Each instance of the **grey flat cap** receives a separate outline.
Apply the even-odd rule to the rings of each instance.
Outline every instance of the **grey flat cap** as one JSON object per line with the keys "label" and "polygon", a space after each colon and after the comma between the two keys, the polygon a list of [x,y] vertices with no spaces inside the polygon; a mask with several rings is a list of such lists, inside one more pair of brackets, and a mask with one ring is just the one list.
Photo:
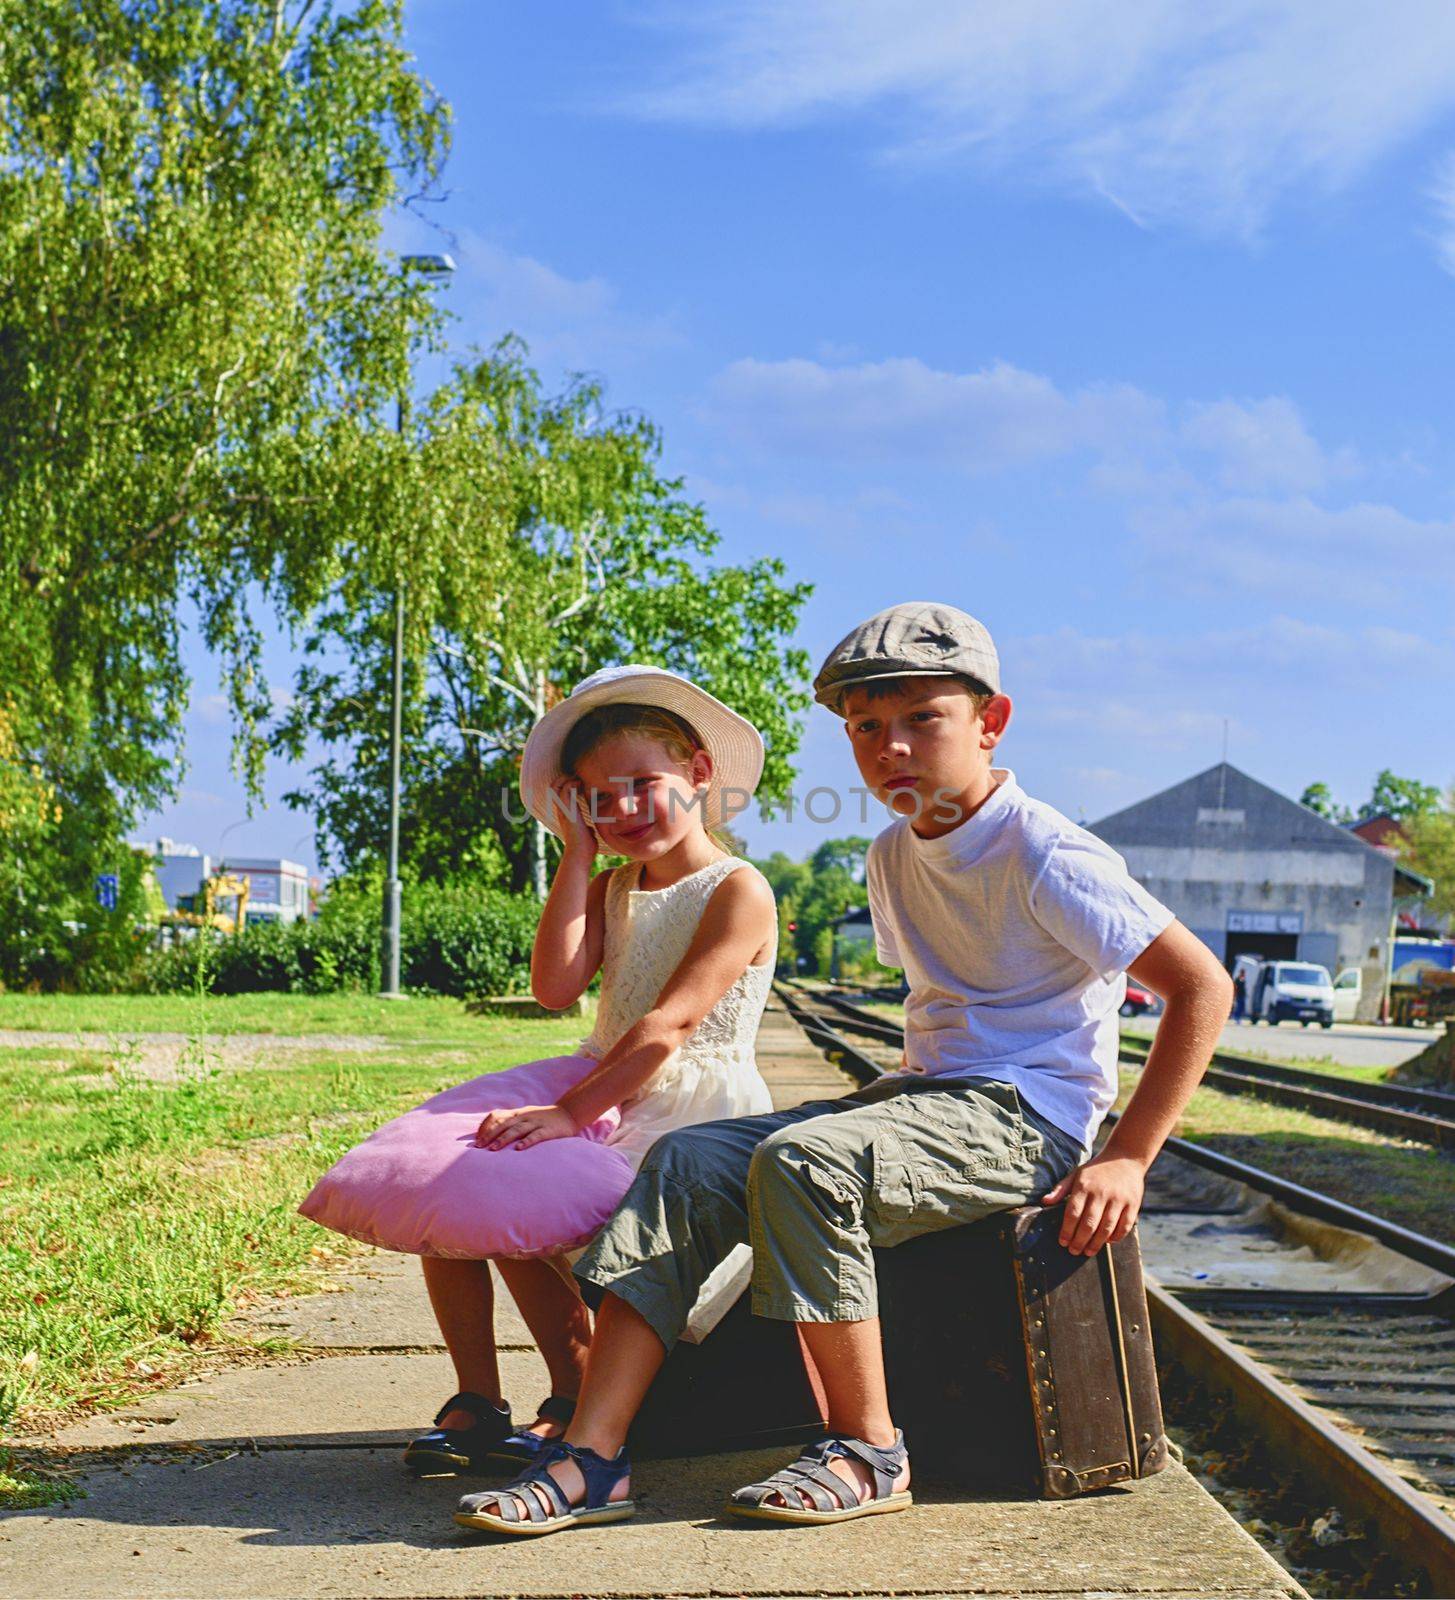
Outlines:
{"label": "grey flat cap", "polygon": [[886,609],[857,626],[830,652],[813,683],[816,700],[841,716],[842,695],[851,686],[875,678],[895,676],[963,676],[974,680],[988,692],[1000,693],[999,657],[988,630],[975,618],[957,608],[934,602],[907,602]]}

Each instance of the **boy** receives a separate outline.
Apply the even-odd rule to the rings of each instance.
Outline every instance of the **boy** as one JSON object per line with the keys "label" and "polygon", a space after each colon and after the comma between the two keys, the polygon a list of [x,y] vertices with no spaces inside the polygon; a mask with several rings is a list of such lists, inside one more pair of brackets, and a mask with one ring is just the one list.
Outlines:
{"label": "boy", "polygon": [[[1111,848],[1024,793],[990,758],[1011,719],[992,640],[980,622],[949,606],[911,602],[869,618],[837,646],[814,681],[817,700],[842,717],[863,782],[899,816],[871,845],[866,871],[879,956],[907,974],[905,1072],[851,1095],[761,1116],[683,1128],[656,1143],[618,1210],[575,1269],[605,1291],[578,1409],[563,1438],[507,1490],[465,1496],[455,1519],[465,1526],[532,1535],[631,1515],[625,1433],[709,1272],[738,1242],[752,1244],[754,1312],[798,1323],[825,1388],[830,1434],[783,1471],[730,1497],[729,1512],[777,1522],[829,1523],[909,1506],[909,1458],[887,1405],[871,1250],[1019,1204],[1066,1202],[1060,1240],[1074,1254],[1090,1254],[1131,1231],[1141,1202],[1144,1175],[1202,1075],[1229,1010],[1230,982],[1211,952],[1135,882]],[[1080,1165],[1115,1092],[1119,1008],[1128,970],[1167,1004],[1140,1086],[1100,1154]]]}

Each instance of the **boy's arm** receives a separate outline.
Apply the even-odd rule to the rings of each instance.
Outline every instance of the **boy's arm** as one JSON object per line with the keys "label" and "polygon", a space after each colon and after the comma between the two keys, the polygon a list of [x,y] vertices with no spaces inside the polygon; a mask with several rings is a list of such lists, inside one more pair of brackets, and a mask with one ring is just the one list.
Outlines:
{"label": "boy's arm", "polygon": [[1043,1205],[1066,1201],[1060,1241],[1073,1255],[1094,1254],[1106,1243],[1123,1239],[1135,1224],[1142,1200],[1145,1175],[1201,1080],[1231,1009],[1232,981],[1207,946],[1180,922],[1172,922],[1128,968],[1133,978],[1163,999],[1166,1007],[1137,1088],[1100,1153],[1071,1173],[1044,1197]]}

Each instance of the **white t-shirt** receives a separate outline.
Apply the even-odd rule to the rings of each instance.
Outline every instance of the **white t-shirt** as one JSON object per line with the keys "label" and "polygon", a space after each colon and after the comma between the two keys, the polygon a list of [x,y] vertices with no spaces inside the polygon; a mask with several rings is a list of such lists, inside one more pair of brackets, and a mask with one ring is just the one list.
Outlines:
{"label": "white t-shirt", "polygon": [[906,1051],[909,1070],[958,1078],[987,1077],[1009,1082],[1034,1111],[1089,1149],[1096,1128],[1116,1097],[1119,1011],[1126,990],[1125,970],[1173,920],[1173,914],[1130,876],[1122,858],[1101,840],[1023,792],[1008,769],[993,770],[998,786],[977,812],[946,835],[925,840],[901,817],[874,839],[867,854],[866,878],[879,958],[907,974]]}

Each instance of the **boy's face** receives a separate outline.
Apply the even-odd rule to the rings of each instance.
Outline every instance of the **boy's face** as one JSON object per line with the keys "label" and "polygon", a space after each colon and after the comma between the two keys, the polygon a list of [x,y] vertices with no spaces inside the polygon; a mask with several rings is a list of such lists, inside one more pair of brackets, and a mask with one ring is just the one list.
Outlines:
{"label": "boy's face", "polygon": [[844,697],[845,725],[861,777],[878,798],[898,813],[913,816],[931,813],[945,795],[962,796],[987,782],[992,753],[1008,723],[1011,707],[1008,697],[996,694],[979,714],[974,699],[962,684],[937,677],[908,677],[897,680],[895,690],[872,697],[864,687],[851,688]]}

